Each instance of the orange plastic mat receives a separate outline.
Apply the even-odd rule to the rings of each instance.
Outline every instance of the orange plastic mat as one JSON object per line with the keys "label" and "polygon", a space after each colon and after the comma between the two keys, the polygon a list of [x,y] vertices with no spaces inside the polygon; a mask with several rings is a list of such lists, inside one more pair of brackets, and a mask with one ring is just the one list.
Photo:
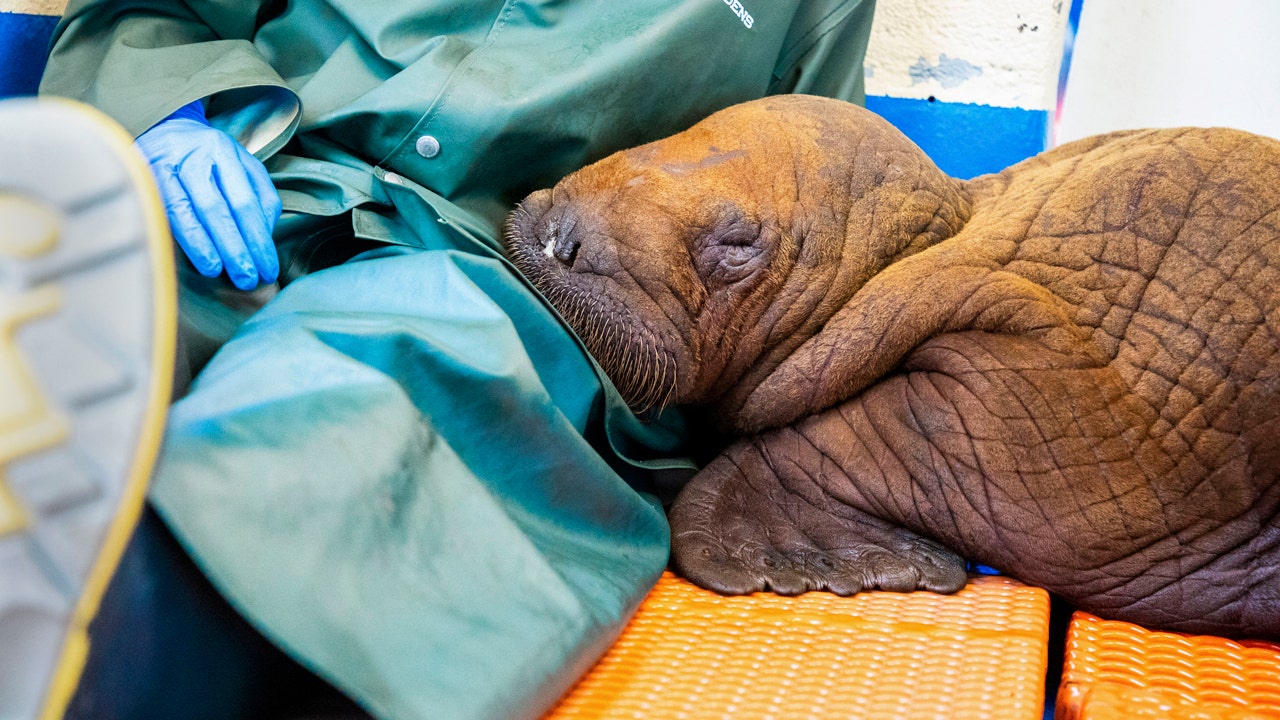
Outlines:
{"label": "orange plastic mat", "polygon": [[1280,719],[1280,643],[1257,641],[1234,641],[1216,637],[1150,631],[1129,623],[1106,621],[1079,611],[1073,617],[1068,634],[1062,684],[1057,699],[1056,716],[1058,720],[1124,720],[1144,718],[1174,718],[1180,720],[1242,720],[1246,718]]}
{"label": "orange plastic mat", "polygon": [[958,594],[867,592],[845,599],[822,591],[789,598],[766,593],[724,598],[665,573],[614,646],[544,720],[591,718],[736,718],[962,718],[1039,719],[1043,711],[1043,687],[1047,658],[1048,599],[1044,591],[1001,577],[976,577]]}

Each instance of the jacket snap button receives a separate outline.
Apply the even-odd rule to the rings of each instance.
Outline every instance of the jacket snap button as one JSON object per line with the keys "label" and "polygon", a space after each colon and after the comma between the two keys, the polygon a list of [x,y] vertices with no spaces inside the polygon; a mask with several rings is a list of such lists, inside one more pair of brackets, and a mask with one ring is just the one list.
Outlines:
{"label": "jacket snap button", "polygon": [[439,154],[441,147],[439,141],[434,137],[429,135],[425,135],[418,138],[415,144],[415,148],[418,154],[424,158],[430,159],[435,157]]}

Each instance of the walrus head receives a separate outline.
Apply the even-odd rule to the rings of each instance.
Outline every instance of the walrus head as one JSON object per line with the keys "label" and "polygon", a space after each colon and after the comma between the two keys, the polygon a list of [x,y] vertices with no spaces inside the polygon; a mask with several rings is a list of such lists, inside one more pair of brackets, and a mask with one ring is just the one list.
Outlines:
{"label": "walrus head", "polygon": [[941,173],[918,148],[887,123],[856,105],[808,96],[778,96],[722,110],[676,136],[611,155],[564,178],[555,187],[530,194],[508,218],[504,244],[513,262],[567,319],[634,409],[641,410],[670,403],[714,403],[730,415],[769,372],[822,326],[873,275],[888,264],[953,234],[966,220],[970,205],[962,183]]}

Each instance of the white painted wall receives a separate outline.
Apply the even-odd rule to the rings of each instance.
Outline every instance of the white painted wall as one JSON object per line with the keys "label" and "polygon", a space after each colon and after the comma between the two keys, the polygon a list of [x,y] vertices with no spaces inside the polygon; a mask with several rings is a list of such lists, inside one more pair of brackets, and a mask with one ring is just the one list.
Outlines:
{"label": "white painted wall", "polygon": [[1067,0],[878,0],[866,60],[866,88],[869,95],[922,99],[932,96],[942,102],[957,102],[1050,111],[1056,106],[1056,92],[1063,45],[1063,35],[1070,6]]}
{"label": "white painted wall", "polygon": [[1280,0],[1084,0],[1078,34],[1058,130],[1058,142],[1117,129],[1190,125],[1234,127],[1280,138]]}
{"label": "white painted wall", "polygon": [[22,13],[26,14],[59,16],[63,14],[68,0],[0,0],[0,12]]}

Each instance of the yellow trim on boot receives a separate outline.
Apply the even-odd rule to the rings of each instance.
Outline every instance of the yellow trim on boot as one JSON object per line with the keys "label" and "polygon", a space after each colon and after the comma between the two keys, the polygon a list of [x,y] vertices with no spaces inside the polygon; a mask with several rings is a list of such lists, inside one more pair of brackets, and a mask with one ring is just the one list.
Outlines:
{"label": "yellow trim on boot", "polygon": [[69,621],[65,643],[49,687],[41,717],[47,720],[54,720],[63,716],[81,677],[89,650],[88,625],[96,614],[106,589],[137,523],[145,503],[147,487],[164,432],[166,413],[171,400],[177,329],[177,293],[172,239],[165,211],[149,167],[144,159],[133,146],[133,138],[112,119],[92,107],[67,100],[51,98],[45,101],[76,109],[93,121],[126,169],[141,202],[151,261],[153,300],[152,362],[146,411],[127,481],[117,513],[86,581],[78,602]]}

